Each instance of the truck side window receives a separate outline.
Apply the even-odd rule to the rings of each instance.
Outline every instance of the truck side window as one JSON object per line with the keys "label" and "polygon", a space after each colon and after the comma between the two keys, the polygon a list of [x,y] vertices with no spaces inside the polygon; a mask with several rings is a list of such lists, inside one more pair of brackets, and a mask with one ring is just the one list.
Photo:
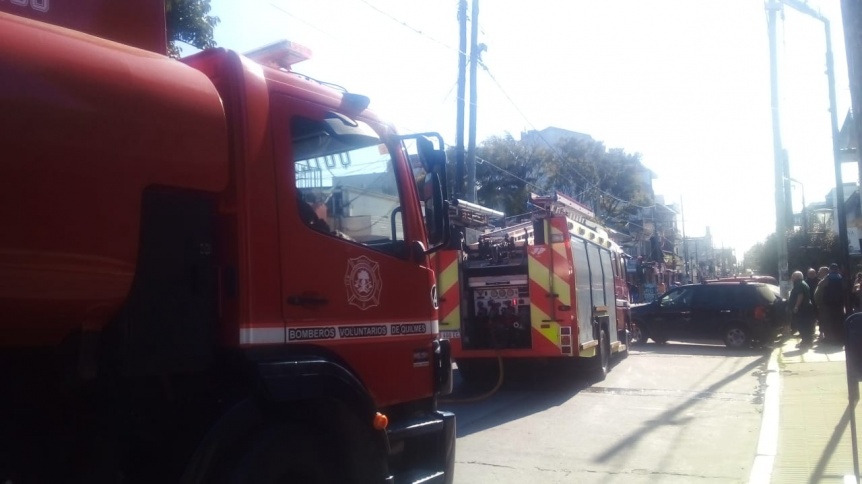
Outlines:
{"label": "truck side window", "polygon": [[331,113],[321,121],[297,116],[292,119],[293,150],[297,203],[302,221],[312,229],[384,252],[400,255],[405,252],[401,200],[391,156],[387,147],[367,124]]}
{"label": "truck side window", "polygon": [[297,190],[298,200],[298,205],[302,221],[318,231],[325,233],[332,233],[331,229],[326,221],[328,217],[325,202],[322,195],[310,192],[304,195],[301,191]]}

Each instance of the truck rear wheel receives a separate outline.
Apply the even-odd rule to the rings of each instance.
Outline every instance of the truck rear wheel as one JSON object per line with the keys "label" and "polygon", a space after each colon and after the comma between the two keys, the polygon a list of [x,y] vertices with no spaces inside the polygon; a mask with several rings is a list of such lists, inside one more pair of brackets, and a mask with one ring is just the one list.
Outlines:
{"label": "truck rear wheel", "polygon": [[592,359],[591,363],[592,369],[590,373],[591,380],[596,381],[602,381],[606,378],[610,363],[610,346],[606,330],[603,327],[599,332],[599,340],[596,349],[596,354]]}

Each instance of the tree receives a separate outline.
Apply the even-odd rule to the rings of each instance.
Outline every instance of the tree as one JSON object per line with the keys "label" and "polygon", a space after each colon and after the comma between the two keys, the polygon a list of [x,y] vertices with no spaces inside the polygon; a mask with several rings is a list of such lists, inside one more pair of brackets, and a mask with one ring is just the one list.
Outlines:
{"label": "tree", "polygon": [[[501,211],[510,216],[521,214],[527,211],[526,203],[531,191],[539,191],[535,184],[538,174],[545,161],[542,157],[548,154],[528,146],[508,135],[502,136],[493,136],[482,142],[477,148],[476,180],[477,203],[486,207]],[[452,149],[448,154],[447,174],[450,180],[450,191],[453,187],[455,170],[454,163],[455,157]]]}
{"label": "tree", "polygon": [[600,164],[605,151],[604,145],[591,139],[571,138],[560,143],[551,150],[551,155],[544,161],[542,183],[547,190],[551,192],[556,190],[579,199],[585,193],[591,189],[598,177],[597,169]]}
{"label": "tree", "polygon": [[549,192],[556,190],[591,204],[598,217],[605,223],[613,225],[623,225],[630,215],[636,214],[641,207],[653,204],[651,194],[639,178],[642,171],[639,154],[628,154],[622,149],[607,149],[603,143],[589,138],[570,138],[558,144],[555,151],[556,155],[549,158],[544,167],[544,185]]}
{"label": "tree", "polygon": [[211,9],[210,0],[165,0],[167,33],[169,44],[169,54],[173,57],[179,57],[182,50],[177,42],[183,42],[200,49],[215,47],[216,43],[213,36],[214,28],[220,21],[219,17],[208,15]]}
{"label": "tree", "polygon": [[[651,193],[640,177],[643,172],[639,155],[626,154],[622,149],[607,150],[603,143],[588,139],[571,138],[552,148],[516,140],[509,134],[487,138],[477,149],[476,179],[478,203],[487,207],[502,211],[508,216],[520,215],[530,210],[527,204],[531,191],[546,195],[557,191],[572,197],[593,208],[605,224],[622,226],[627,220],[627,215],[637,213],[640,207],[652,204]],[[452,190],[454,183],[454,149],[449,149],[447,172]]]}
{"label": "tree", "polygon": [[[830,264],[839,260],[841,250],[837,235],[831,230],[805,233],[802,231],[789,232],[787,237],[788,255],[788,267],[790,272],[797,271],[803,272],[812,267],[816,269]],[[778,276],[777,236],[773,233],[768,236],[765,241],[757,244],[745,253],[746,266],[751,268],[756,274]]]}

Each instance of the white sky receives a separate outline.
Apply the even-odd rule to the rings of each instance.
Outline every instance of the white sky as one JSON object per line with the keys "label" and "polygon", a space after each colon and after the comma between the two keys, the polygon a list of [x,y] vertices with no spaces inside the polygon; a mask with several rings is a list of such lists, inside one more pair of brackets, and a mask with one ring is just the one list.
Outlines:
{"label": "white sky", "polygon": [[[490,72],[478,71],[478,140],[508,132],[519,138],[522,131],[553,126],[585,133],[613,148],[641,154],[643,163],[655,172],[654,190],[668,202],[683,201],[686,236],[700,236],[708,225],[718,245],[737,248],[737,255],[775,230],[773,159],[767,18],[762,0],[586,0],[480,1],[479,42],[489,46],[483,58]],[[437,131],[454,145],[458,41],[457,0],[435,2],[421,0],[212,0],[213,13],[222,19],[214,34],[218,45],[244,52],[285,38],[310,47],[315,57],[296,66],[294,70],[372,97],[372,108],[404,132]],[[784,21],[778,25],[779,72],[782,137],[789,154],[791,176],[804,184],[806,202],[821,201],[835,185],[825,58],[825,35],[823,23],[785,6]],[[850,104],[839,0],[811,0],[809,4],[831,20],[839,126]],[[856,180],[856,165],[845,165],[845,182]]]}

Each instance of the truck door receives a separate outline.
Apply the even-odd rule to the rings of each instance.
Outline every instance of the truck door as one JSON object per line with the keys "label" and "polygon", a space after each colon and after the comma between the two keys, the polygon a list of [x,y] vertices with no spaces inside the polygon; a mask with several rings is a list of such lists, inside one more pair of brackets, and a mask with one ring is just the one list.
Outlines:
{"label": "truck door", "polygon": [[287,342],[327,346],[350,362],[361,378],[375,379],[381,399],[410,399],[432,392],[430,355],[426,353],[437,331],[431,271],[410,252],[412,243],[424,239],[415,202],[415,187],[403,186],[414,178],[392,153],[400,144],[388,146],[378,137],[383,128],[335,112],[319,104],[273,95],[273,124],[276,159],[275,176],[278,194],[283,308]]}

